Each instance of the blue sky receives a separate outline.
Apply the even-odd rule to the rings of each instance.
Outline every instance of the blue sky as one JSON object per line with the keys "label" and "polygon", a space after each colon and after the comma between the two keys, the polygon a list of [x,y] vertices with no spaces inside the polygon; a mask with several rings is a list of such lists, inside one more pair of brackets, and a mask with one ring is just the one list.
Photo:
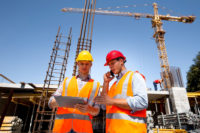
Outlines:
{"label": "blue sky", "polygon": [[[0,7],[0,72],[11,79],[16,82],[22,82],[43,83],[54,41],[59,26],[61,26],[63,32],[67,35],[70,27],[72,27],[72,44],[66,74],[66,76],[71,76],[73,68],[75,53],[77,42],[80,32],[82,14],[74,13],[64,13],[60,11],[63,7],[83,8],[84,4],[84,0],[61,0],[57,1],[49,0],[0,0]],[[126,69],[137,70],[146,75],[147,81],[147,86],[153,88],[152,81],[160,78],[160,67],[158,55],[158,52],[154,38],[152,37],[154,32],[151,26],[151,20],[143,18],[136,20],[132,17],[95,15],[92,49],[92,52],[94,59],[93,67],[91,71],[92,77],[102,83],[103,81],[103,73],[109,70],[108,67],[104,67],[105,59],[106,54],[111,50],[116,49],[122,51],[127,58]],[[169,63],[172,66],[177,66],[181,68],[184,83],[186,84],[186,74],[193,62],[192,61],[200,50],[199,40],[200,22],[200,0],[140,0],[136,1],[130,0],[97,0],[96,8],[102,8],[131,5],[136,5],[136,7],[124,8],[112,8],[112,10],[124,11],[153,14],[152,2],[157,2],[160,7],[165,7],[168,9],[159,8],[159,13],[164,15],[169,14],[173,16],[181,16],[194,15],[197,17],[194,23],[190,24],[186,24],[178,22],[163,21],[163,28],[166,32],[165,36],[165,40]],[[148,6],[144,6],[144,4],[148,4]],[[4,82],[1,78],[0,82]]]}

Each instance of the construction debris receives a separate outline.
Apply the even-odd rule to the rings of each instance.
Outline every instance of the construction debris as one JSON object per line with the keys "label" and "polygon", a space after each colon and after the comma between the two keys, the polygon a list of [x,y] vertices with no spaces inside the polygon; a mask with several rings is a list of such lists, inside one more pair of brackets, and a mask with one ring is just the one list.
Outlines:
{"label": "construction debris", "polygon": [[158,124],[161,128],[176,129],[184,129],[182,128],[189,130],[200,129],[200,116],[191,112],[186,112],[188,113],[178,113],[166,115],[159,115],[158,118]]}
{"label": "construction debris", "polygon": [[2,126],[0,128],[0,132],[3,133],[21,133],[21,131],[23,124],[22,119],[21,119],[16,116],[5,116],[4,119]]}

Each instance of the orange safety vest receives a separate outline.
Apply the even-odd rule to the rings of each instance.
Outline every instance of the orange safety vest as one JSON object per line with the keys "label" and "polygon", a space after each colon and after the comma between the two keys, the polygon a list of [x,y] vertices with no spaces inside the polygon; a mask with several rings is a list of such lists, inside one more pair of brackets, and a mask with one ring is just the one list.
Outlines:
{"label": "orange safety vest", "polygon": [[[83,113],[76,109],[72,108],[70,108],[58,107],[56,115],[55,120],[53,131],[55,133],[64,133],[69,132],[72,130],[76,132],[87,133],[93,133],[92,125],[91,120],[92,120],[92,116],[88,113]],[[66,78],[64,80],[63,87],[62,96],[69,96],[86,98],[91,102],[87,104],[92,104],[93,98],[97,96],[98,91],[100,84],[99,82],[93,82],[95,81],[91,79],[80,89],[82,90],[78,91],[78,86],[76,77],[75,76],[70,79]]]}
{"label": "orange safety vest", "polygon": [[[123,109],[116,106],[106,106],[106,133],[145,133],[147,132],[146,121],[146,109],[132,113],[132,111],[130,110]],[[132,82],[133,72],[129,71],[127,73],[123,75],[123,76],[119,81],[117,85],[116,86],[116,82],[114,83],[108,93],[109,96],[116,99],[125,99],[130,96],[133,96],[132,86]]]}

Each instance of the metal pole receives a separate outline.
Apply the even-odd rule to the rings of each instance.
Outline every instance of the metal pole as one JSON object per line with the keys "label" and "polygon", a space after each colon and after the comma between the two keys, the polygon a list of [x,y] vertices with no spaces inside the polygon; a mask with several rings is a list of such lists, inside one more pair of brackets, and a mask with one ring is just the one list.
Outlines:
{"label": "metal pole", "polygon": [[180,119],[179,114],[177,112],[177,117],[179,128],[180,129],[182,129]]}
{"label": "metal pole", "polygon": [[15,84],[15,82],[11,80],[2,74],[0,74],[1,78],[2,77],[11,83]]}
{"label": "metal pole", "polygon": [[35,102],[32,110],[32,113],[30,122],[29,129],[28,133],[31,133],[31,127],[33,122],[33,118],[35,109]]}
{"label": "metal pole", "polygon": [[155,100],[155,107],[157,113],[158,111],[157,102]]}
{"label": "metal pole", "polygon": [[196,112],[199,116],[200,114],[200,110],[199,110],[197,98],[195,96],[195,107],[197,112]]}
{"label": "metal pole", "polygon": [[24,127],[23,128],[23,132],[25,130],[28,118],[30,111],[30,107],[28,107],[28,112],[26,116]]}
{"label": "metal pole", "polygon": [[[87,6],[86,15],[84,27],[84,29],[82,41],[81,50],[83,50],[83,48],[85,37],[87,27],[88,23],[87,25],[88,19],[89,10],[90,6],[89,8],[90,4],[90,0],[89,1],[89,2]],[[88,30],[88,32],[89,32],[89,31]]]}
{"label": "metal pole", "polygon": [[164,117],[162,111],[161,113],[162,117],[162,121],[165,128],[165,122]]}
{"label": "metal pole", "polygon": [[18,103],[16,103],[15,110],[13,116],[15,116],[18,105]]}

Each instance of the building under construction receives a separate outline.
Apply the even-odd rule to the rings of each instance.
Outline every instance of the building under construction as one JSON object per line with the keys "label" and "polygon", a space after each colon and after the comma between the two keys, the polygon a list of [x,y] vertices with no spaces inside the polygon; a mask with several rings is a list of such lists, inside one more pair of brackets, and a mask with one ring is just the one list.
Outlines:
{"label": "building under construction", "polygon": [[[158,8],[156,3],[153,4],[154,13],[153,15],[149,14],[136,13],[113,11],[96,10],[96,0],[85,0],[84,9],[75,8],[63,9],[61,10],[65,12],[77,12],[83,14],[80,32],[78,40],[75,59],[82,50],[86,50],[91,51],[92,47],[92,38],[94,19],[94,14],[125,16],[131,16],[136,18],[150,18],[154,32],[153,36],[157,45],[159,59],[160,63],[161,71],[160,73],[163,80],[162,84],[163,88],[161,91],[148,90],[148,100],[149,104],[147,114],[147,125],[149,133],[158,132],[185,132],[189,131],[198,132],[200,128],[200,92],[187,92],[183,85],[183,83],[180,69],[177,67],[170,67],[168,60],[165,44],[165,37],[164,39],[165,32],[162,27],[162,21],[173,21],[187,23],[191,23],[195,20],[194,16],[179,16],[162,15],[158,14]],[[61,33],[59,28],[55,40],[47,69],[45,78],[43,84],[25,83],[24,82],[16,83],[4,75],[0,75],[6,82],[4,83],[0,83],[0,132],[30,132],[51,132],[53,127],[56,110],[48,108],[48,102],[50,97],[60,85],[64,78],[67,67],[68,58],[70,55],[70,51],[72,36],[72,27],[68,33]],[[105,111],[101,110],[99,115],[93,118],[93,128],[95,133],[105,133]],[[77,75],[77,65],[75,60],[72,75]]]}
{"label": "building under construction", "polygon": [[[49,131],[48,125],[52,122],[53,125],[53,120],[52,113],[54,116],[54,112],[46,107],[47,108],[40,107],[44,104],[40,101],[43,90],[43,84],[23,83],[0,83],[1,94],[0,107],[1,117],[4,117],[3,122],[1,118],[1,131],[1,132],[5,131],[16,132],[33,132],[34,124],[38,127],[40,123],[42,128],[36,127],[38,132]],[[200,101],[200,92],[197,92],[183,93],[181,89],[186,89],[181,87],[172,87],[176,89],[174,93],[179,93],[181,99],[174,99],[175,103],[173,105],[173,99],[168,91],[156,91],[148,90],[148,97],[149,105],[147,110],[148,114],[147,122],[148,124],[148,131],[155,132],[162,131],[171,132],[176,130],[178,132],[185,131],[185,129],[190,130],[194,130],[200,126],[199,124],[200,116],[199,118],[200,111],[199,107]],[[105,113],[102,109],[99,115],[93,118],[93,126],[95,133],[100,133],[105,132]],[[49,95],[53,93],[56,89],[58,85],[50,85],[48,89],[49,89]],[[38,119],[35,119],[37,115]]]}

